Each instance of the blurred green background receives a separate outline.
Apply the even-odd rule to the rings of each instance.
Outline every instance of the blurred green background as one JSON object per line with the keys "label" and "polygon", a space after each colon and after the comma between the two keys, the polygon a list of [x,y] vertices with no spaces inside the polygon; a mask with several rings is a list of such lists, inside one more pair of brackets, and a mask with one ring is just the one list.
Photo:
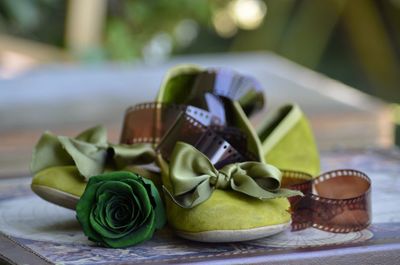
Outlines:
{"label": "blurred green background", "polygon": [[100,63],[106,61],[124,61],[143,60],[149,63],[155,63],[165,60],[174,55],[207,53],[236,52],[260,50],[272,51],[293,61],[390,102],[400,103],[400,0],[240,0],[191,1],[187,0],[82,0],[0,0],[0,34],[47,44],[71,55],[72,60],[91,63]]}

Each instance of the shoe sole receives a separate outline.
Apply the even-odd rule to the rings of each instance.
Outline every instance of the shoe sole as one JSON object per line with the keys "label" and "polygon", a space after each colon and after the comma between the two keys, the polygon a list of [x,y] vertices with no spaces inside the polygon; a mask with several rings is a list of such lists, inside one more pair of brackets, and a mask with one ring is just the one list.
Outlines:
{"label": "shoe sole", "polygon": [[253,240],[262,238],[274,235],[283,231],[290,227],[291,222],[281,224],[262,227],[259,227],[250,229],[236,230],[217,230],[201,232],[194,233],[175,230],[176,234],[181,237],[187,239],[195,241],[204,242],[214,243],[231,242],[236,242]]}
{"label": "shoe sole", "polygon": [[41,185],[31,185],[31,189],[39,196],[43,199],[54,204],[73,210],[75,210],[77,204],[79,200],[79,197],[56,189]]}

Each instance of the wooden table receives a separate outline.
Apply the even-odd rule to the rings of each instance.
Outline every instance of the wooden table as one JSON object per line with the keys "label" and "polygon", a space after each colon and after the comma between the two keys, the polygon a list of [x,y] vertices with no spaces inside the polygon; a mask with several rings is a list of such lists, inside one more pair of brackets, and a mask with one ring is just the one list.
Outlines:
{"label": "wooden table", "polygon": [[[216,67],[229,67],[254,76],[260,80],[265,89],[267,107],[251,121],[255,127],[270,110],[286,102],[297,102],[310,119],[322,154],[323,166],[325,170],[341,167],[362,167],[378,184],[373,192],[373,201],[381,202],[375,205],[378,214],[375,218],[378,222],[370,231],[374,236],[373,240],[355,244],[335,246],[313,247],[302,249],[272,249],[254,245],[238,244],[216,246],[224,249],[218,254],[204,254],[199,246],[190,242],[173,241],[178,245],[198,251],[196,255],[167,259],[148,260],[149,263],[185,263],[192,261],[206,265],[211,261],[222,264],[246,263],[303,264],[336,264],[340,262],[360,262],[364,264],[395,264],[400,248],[400,217],[397,202],[400,198],[392,187],[399,187],[394,177],[400,169],[396,161],[400,161],[400,153],[393,146],[393,126],[388,105],[338,82],[301,67],[275,55],[266,53],[252,53],[232,55],[212,55],[176,58],[164,64],[155,66],[114,64],[99,66],[53,65],[38,69],[12,80],[0,80],[0,196],[15,196],[13,188],[22,194],[29,193],[29,161],[33,146],[44,130],[50,130],[57,134],[74,135],[86,128],[99,124],[106,124],[112,142],[118,142],[124,110],[129,106],[144,101],[152,101],[167,69],[174,65],[187,62]],[[30,246],[29,240],[4,236],[0,234],[0,254],[18,263],[25,257],[31,258],[32,265],[47,262],[31,252],[37,245]],[[0,213],[11,207],[21,205],[0,200]],[[43,243],[35,252],[44,254],[46,249],[56,245]],[[385,177],[386,186],[380,183],[381,172]],[[38,198],[28,194],[33,202]],[[49,204],[37,202],[45,207]]]}

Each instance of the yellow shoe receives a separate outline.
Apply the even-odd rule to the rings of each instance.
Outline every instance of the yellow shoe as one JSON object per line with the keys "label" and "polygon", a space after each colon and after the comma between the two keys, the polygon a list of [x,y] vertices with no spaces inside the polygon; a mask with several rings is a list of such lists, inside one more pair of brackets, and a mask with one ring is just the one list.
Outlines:
{"label": "yellow shoe", "polygon": [[44,133],[35,147],[32,158],[31,166],[31,170],[33,174],[31,188],[37,195],[50,202],[63,207],[74,209],[80,197],[84,191],[89,177],[94,175],[113,170],[125,170],[133,172],[152,180],[158,187],[162,187],[159,175],[159,170],[150,164],[155,158],[155,152],[152,146],[148,144],[126,145],[114,145],[107,143],[106,130],[102,127],[98,126],[87,130],[74,138],[62,136],[57,136],[48,132]]}
{"label": "yellow shoe", "polygon": [[[196,241],[211,242],[229,242],[250,240],[269,236],[281,232],[290,226],[291,216],[288,211],[290,204],[286,198],[279,198],[262,201],[234,191],[216,189],[208,200],[190,209],[186,209],[179,206],[168,196],[166,196],[166,205],[168,222],[179,236]],[[171,70],[161,88],[157,97],[157,102],[176,103],[184,103],[185,97],[189,92],[196,76],[203,71],[199,68],[191,66],[189,67],[179,67]],[[226,111],[230,124],[242,130],[247,137],[247,147],[255,156],[257,161],[264,162],[264,157],[260,141],[245,114],[238,101],[224,101]],[[162,174],[164,186],[169,190],[173,190],[171,182],[169,164],[159,155],[158,160]]]}

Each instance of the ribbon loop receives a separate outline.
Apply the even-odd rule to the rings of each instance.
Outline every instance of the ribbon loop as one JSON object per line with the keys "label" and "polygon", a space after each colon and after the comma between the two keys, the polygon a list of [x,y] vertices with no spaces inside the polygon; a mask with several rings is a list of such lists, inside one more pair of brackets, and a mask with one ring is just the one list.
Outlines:
{"label": "ribbon loop", "polygon": [[184,208],[191,208],[206,201],[211,195],[214,189],[230,189],[261,200],[302,195],[300,191],[294,191],[286,189],[280,189],[281,173],[276,167],[258,162],[248,162],[228,164],[219,171],[215,168],[207,157],[194,147],[188,144],[181,142],[177,142],[171,156],[170,177],[173,193],[164,187],[167,193],[175,203]]}
{"label": "ribbon loop", "polygon": [[55,135],[49,132],[44,133],[36,145],[33,153],[31,165],[31,172],[36,173],[49,167],[60,166],[75,165],[82,176],[87,180],[89,177],[100,174],[106,169],[122,169],[129,165],[147,164],[153,162],[156,156],[154,148],[149,144],[119,145],[109,144],[107,141],[107,133],[104,127],[98,126],[89,129],[83,132],[74,138]]}

